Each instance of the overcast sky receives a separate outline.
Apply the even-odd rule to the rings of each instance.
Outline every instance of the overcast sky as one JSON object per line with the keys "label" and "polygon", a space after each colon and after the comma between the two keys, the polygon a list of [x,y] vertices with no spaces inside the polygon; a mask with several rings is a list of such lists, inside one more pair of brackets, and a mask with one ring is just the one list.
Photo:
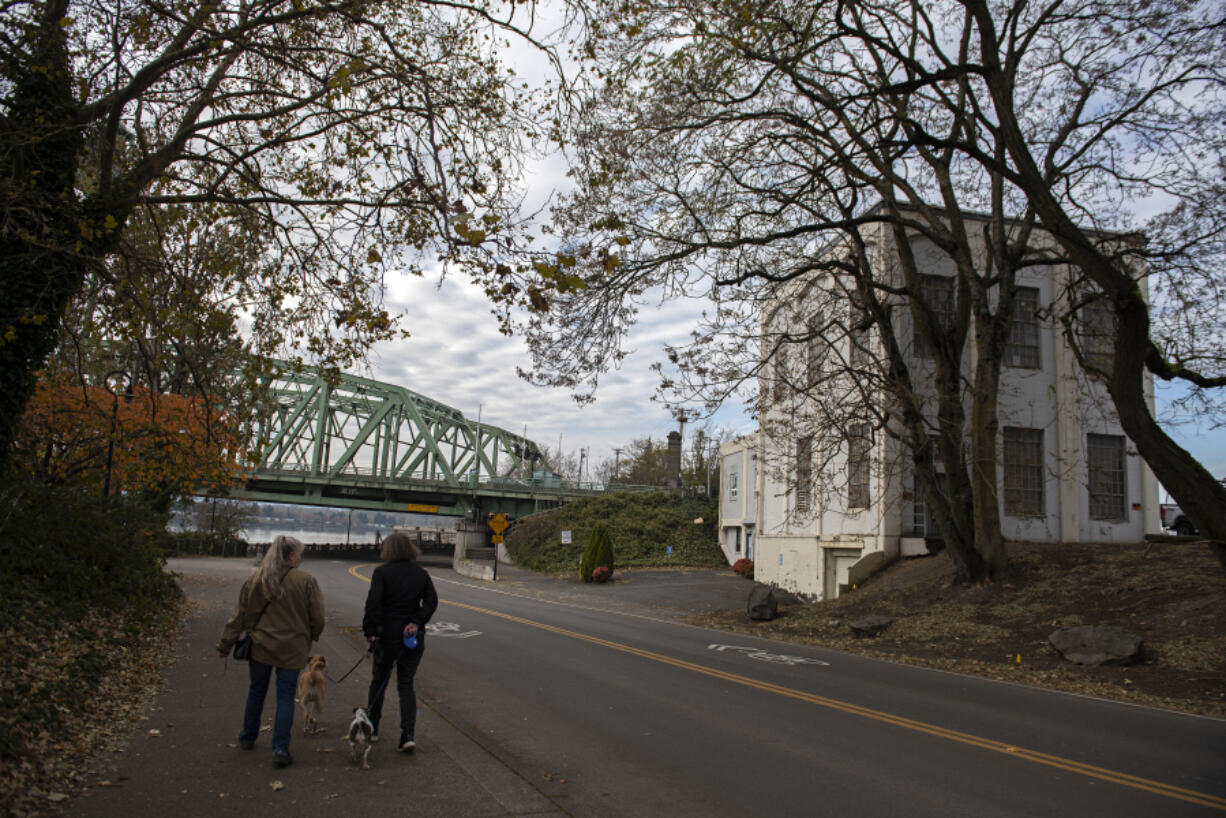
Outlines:
{"label": "overcast sky", "polygon": [[[615,370],[602,377],[593,403],[580,408],[565,390],[536,387],[517,377],[517,368],[531,369],[531,359],[521,338],[501,335],[487,298],[461,276],[452,276],[439,285],[437,279],[400,280],[394,283],[388,305],[393,312],[403,312],[412,338],[379,345],[371,356],[372,377],[416,391],[462,411],[466,417],[475,418],[525,436],[552,450],[568,453],[588,449],[591,464],[613,458],[613,449],[645,436],[661,442],[678,424],[662,405],[651,400],[658,379],[649,366],[662,358],[664,344],[684,341],[693,327],[693,318],[699,308],[696,303],[673,303],[660,310],[642,309],[640,323],[628,346],[635,351]],[[721,410],[713,424],[740,436],[756,428],[739,405]],[[685,434],[687,441],[695,426],[688,423]]]}

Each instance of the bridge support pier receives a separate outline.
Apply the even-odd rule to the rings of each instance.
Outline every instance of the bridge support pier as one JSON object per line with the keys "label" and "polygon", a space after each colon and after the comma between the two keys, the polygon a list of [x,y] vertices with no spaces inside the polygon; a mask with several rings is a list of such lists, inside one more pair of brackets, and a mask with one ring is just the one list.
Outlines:
{"label": "bridge support pier", "polygon": [[473,552],[481,553],[490,551],[489,545],[490,531],[485,522],[475,522],[468,520],[459,520],[456,524],[456,542],[453,563],[453,567],[456,572],[466,576],[492,581],[496,578],[493,561],[488,559],[473,560],[468,555]]}

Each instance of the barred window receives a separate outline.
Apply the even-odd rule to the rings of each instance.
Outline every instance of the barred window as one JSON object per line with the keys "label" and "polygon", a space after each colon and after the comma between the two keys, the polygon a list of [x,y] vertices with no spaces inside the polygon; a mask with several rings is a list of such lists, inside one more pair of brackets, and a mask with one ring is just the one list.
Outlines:
{"label": "barred window", "polygon": [[1114,435],[1088,434],[1087,439],[1087,457],[1090,518],[1095,520],[1116,521],[1127,519],[1126,498],[1125,445],[1123,436]]}
{"label": "barred window", "polygon": [[796,495],[796,512],[808,512],[811,508],[812,486],[812,436],[803,436],[797,440],[796,447],[795,489]]}
{"label": "barred window", "polygon": [[1043,488],[1044,483],[1043,464],[1044,434],[1043,429],[1031,429],[1008,427],[1003,429],[1003,488],[1005,513],[1016,516],[1040,516],[1044,515]]}
{"label": "barred window", "polygon": [[806,365],[807,387],[813,387],[820,381],[826,352],[826,343],[823,333],[823,324],[820,316],[812,316],[807,324],[806,352],[807,356]]}
{"label": "barred window", "polygon": [[[919,275],[920,283],[920,299],[935,317],[937,332],[945,332],[952,328],[954,320],[954,279],[949,276],[929,275]],[[926,358],[933,358],[933,352],[923,337],[917,323],[913,331],[913,346],[916,356]]]}
{"label": "barred window", "polygon": [[868,423],[857,423],[850,428],[848,440],[848,508],[868,508],[870,504],[870,472],[871,430]]}
{"label": "barred window", "polygon": [[789,365],[788,360],[788,352],[789,348],[786,342],[782,342],[775,353],[774,378],[774,402],[782,402],[786,398],[788,391],[787,373]]}
{"label": "barred window", "polygon": [[1032,287],[1018,287],[1016,294],[1016,300],[1009,342],[1005,349],[1004,364],[1011,367],[1037,369],[1041,367],[1038,312],[1039,304],[1039,289]]}
{"label": "barred window", "polygon": [[1117,334],[1117,320],[1111,305],[1105,296],[1101,295],[1080,308],[1078,335],[1083,355],[1087,364],[1105,373],[1110,373],[1113,367],[1115,338]]}

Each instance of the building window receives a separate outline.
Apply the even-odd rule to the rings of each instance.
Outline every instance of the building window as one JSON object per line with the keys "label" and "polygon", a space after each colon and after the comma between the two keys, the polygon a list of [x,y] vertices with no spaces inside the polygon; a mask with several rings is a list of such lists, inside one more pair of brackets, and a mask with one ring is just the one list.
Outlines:
{"label": "building window", "polygon": [[[935,320],[937,333],[944,333],[952,328],[954,320],[954,280],[951,276],[928,275],[920,275],[920,299],[928,308]],[[913,331],[913,346],[916,356],[924,358],[933,358],[933,352],[921,334],[917,321]]]}
{"label": "building window", "polygon": [[787,373],[788,369],[788,349],[787,342],[783,341],[779,346],[775,354],[774,391],[774,402],[782,402],[786,398],[788,391]]}
{"label": "building window", "polygon": [[[921,476],[917,473],[912,474],[912,535],[932,539],[942,539],[941,533],[932,516],[931,510],[926,501]],[[945,496],[945,474],[937,473],[936,477],[938,493]]]}
{"label": "building window", "polygon": [[806,351],[807,355],[806,367],[807,385],[811,388],[817,385],[821,378],[826,349],[826,344],[823,334],[823,325],[819,316],[812,316],[809,321],[807,327]]}
{"label": "building window", "polygon": [[1104,295],[1100,295],[1081,307],[1078,334],[1083,357],[1087,365],[1105,373],[1110,373],[1113,367],[1115,338],[1117,334],[1116,317],[1110,303]]}
{"label": "building window", "polygon": [[1007,427],[1003,429],[1003,460],[1004,474],[1003,487],[1005,514],[1017,516],[1044,516],[1043,490],[1044,481],[1043,466],[1044,434],[1042,429],[1030,429]]}
{"label": "building window", "polygon": [[848,460],[848,508],[868,508],[870,504],[870,487],[869,483],[870,467],[871,431],[868,423],[858,423],[851,427],[848,440],[849,445]]}
{"label": "building window", "polygon": [[729,475],[729,500],[735,501],[738,496],[738,472],[731,472]]}
{"label": "building window", "polygon": [[796,479],[795,489],[796,493],[796,512],[808,512],[811,508],[812,484],[812,436],[804,436],[797,440],[796,449],[796,467],[795,471]]}
{"label": "building window", "polygon": [[1005,349],[1004,364],[1011,367],[1036,369],[1040,368],[1040,349],[1038,312],[1039,306],[1039,289],[1032,287],[1018,287],[1016,293],[1016,300],[1009,341]]}
{"label": "building window", "polygon": [[1089,499],[1089,517],[1095,520],[1118,521],[1127,519],[1126,501],[1125,458],[1124,436],[1089,434],[1087,438],[1087,456]]}

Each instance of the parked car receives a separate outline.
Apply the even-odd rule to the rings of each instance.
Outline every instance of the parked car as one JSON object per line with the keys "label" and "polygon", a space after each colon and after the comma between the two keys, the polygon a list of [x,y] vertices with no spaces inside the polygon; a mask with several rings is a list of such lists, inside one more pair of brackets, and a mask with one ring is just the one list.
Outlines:
{"label": "parked car", "polygon": [[1160,504],[1160,517],[1163,528],[1174,530],[1176,534],[1184,536],[1196,535],[1198,531],[1189,518],[1185,515],[1177,504],[1171,503]]}

